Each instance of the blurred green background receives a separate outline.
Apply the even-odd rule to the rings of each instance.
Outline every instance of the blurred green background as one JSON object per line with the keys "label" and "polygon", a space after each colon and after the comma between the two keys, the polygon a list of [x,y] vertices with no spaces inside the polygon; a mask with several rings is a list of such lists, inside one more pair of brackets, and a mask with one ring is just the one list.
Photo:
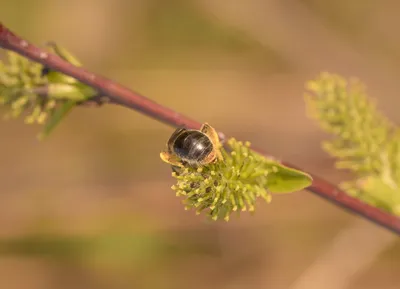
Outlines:
{"label": "blurred green background", "polygon": [[[24,125],[22,120],[0,121],[0,288],[14,289],[113,288],[173,289],[184,288],[271,288],[275,289],[350,288],[400,288],[400,243],[397,237],[383,229],[351,215],[308,192],[274,197],[270,206],[260,201],[255,216],[245,214],[228,222],[211,223],[189,211],[185,211],[171,189],[170,168],[159,160],[159,154],[173,129],[128,109],[112,106],[97,109],[81,108],[75,110],[45,143],[35,139],[40,127]],[[1,21],[18,34],[37,44],[53,40],[69,49],[90,69],[113,79],[161,103],[202,122],[207,121],[220,130],[239,139],[248,140],[279,158],[285,159],[336,183],[350,176],[333,170],[333,161],[320,148],[320,141],[326,137],[306,115],[303,97],[305,83],[324,70],[362,79],[383,112],[399,123],[400,57],[399,17],[400,1],[349,0],[326,1],[310,0],[260,0],[238,1],[186,0],[103,0],[37,1],[15,0],[0,2]]]}

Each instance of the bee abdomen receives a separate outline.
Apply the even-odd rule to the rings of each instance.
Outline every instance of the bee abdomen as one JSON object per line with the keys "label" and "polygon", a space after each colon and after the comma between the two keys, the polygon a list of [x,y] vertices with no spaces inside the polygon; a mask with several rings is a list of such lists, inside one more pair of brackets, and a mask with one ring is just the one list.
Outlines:
{"label": "bee abdomen", "polygon": [[201,132],[195,131],[187,131],[180,134],[176,139],[174,143],[174,150],[177,155],[184,160],[189,163],[195,163],[200,162],[206,158],[213,150],[213,145],[209,138]]}

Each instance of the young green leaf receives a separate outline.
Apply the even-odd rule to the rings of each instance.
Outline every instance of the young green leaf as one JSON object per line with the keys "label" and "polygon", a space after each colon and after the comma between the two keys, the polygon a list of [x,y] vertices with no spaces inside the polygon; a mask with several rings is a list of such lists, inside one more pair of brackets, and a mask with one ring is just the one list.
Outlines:
{"label": "young green leaf", "polygon": [[48,49],[62,58],[66,61],[72,64],[72,65],[80,67],[82,64],[71,52],[67,50],[63,47],[59,45],[54,42],[50,42],[46,45],[50,48]]}
{"label": "young green leaf", "polygon": [[71,100],[77,102],[82,102],[87,100],[96,95],[98,93],[90,87],[77,84],[55,83],[50,83],[48,86],[48,96],[53,99],[58,100]]}
{"label": "young green leaf", "polygon": [[268,180],[268,190],[273,193],[289,193],[301,190],[311,185],[312,183],[312,177],[308,174],[304,172],[291,168],[282,165],[276,162],[277,163],[271,164],[272,169],[267,178]]}
{"label": "young green leaf", "polygon": [[38,136],[39,139],[42,140],[48,136],[55,128],[60,122],[61,120],[65,118],[68,113],[76,106],[76,102],[72,100],[68,100],[59,107],[55,109],[49,120],[44,127],[42,131]]}

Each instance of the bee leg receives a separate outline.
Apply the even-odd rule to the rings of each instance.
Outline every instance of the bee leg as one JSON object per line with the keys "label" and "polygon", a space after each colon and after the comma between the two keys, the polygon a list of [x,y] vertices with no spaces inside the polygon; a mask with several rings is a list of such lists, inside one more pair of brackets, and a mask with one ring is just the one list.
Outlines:
{"label": "bee leg", "polygon": [[175,156],[170,154],[167,152],[161,152],[160,154],[160,158],[165,162],[172,165],[172,166],[183,167],[183,166],[179,158]]}
{"label": "bee leg", "polygon": [[207,123],[204,123],[199,130],[208,136],[214,145],[216,149],[216,153],[218,161],[219,160],[223,160],[222,153],[221,155],[220,149],[222,146],[222,145],[219,139],[217,131]]}
{"label": "bee leg", "polygon": [[178,166],[171,165],[171,167],[172,171],[178,175],[179,176],[181,172],[181,167],[176,167]]}

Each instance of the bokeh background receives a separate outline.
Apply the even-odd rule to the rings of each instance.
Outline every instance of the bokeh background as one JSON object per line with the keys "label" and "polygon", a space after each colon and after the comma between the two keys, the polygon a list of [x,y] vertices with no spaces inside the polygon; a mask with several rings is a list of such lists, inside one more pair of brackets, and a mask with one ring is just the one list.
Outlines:
{"label": "bokeh background", "polygon": [[[224,289],[255,288],[291,289],[400,288],[400,243],[398,237],[333,205],[306,191],[275,197],[270,205],[260,202],[254,217],[245,214],[228,222],[211,223],[191,211],[187,212],[171,190],[170,168],[160,161],[159,154],[173,129],[133,111],[114,106],[93,109],[77,108],[45,142],[38,142],[35,137],[40,128],[23,124],[22,120],[0,122],[0,288],[9,289],[86,288],[139,288],[143,289],[214,288]],[[20,35],[37,44],[53,40],[74,52],[87,68],[111,78],[163,104],[203,122],[208,121],[218,129],[239,139],[248,140],[279,158],[285,159],[336,183],[350,176],[333,170],[333,161],[319,147],[325,136],[306,115],[303,98],[305,82],[315,77],[322,70],[360,78],[367,85],[369,94],[378,101],[380,109],[395,122],[399,121],[400,62],[399,1],[345,0],[328,1],[310,0],[250,0],[246,1],[184,0],[82,0],[56,1],[0,0],[0,20]]]}

